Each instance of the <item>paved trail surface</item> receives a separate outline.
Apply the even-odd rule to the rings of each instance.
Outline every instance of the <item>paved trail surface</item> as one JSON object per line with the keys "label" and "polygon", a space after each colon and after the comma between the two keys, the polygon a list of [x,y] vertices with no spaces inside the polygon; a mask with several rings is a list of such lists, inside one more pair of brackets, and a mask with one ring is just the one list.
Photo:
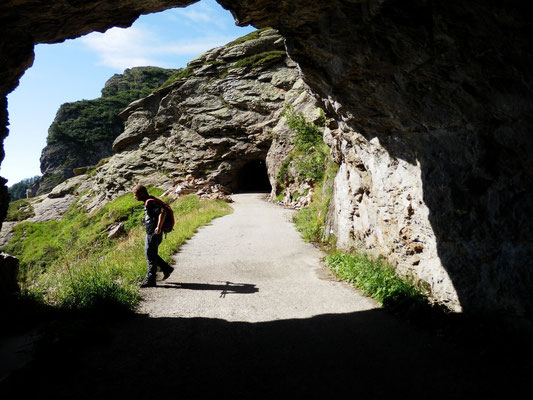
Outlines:
{"label": "paved trail surface", "polygon": [[293,318],[306,318],[329,313],[346,313],[370,310],[379,307],[374,301],[361,295],[346,284],[332,280],[331,275],[319,260],[324,255],[311,244],[304,242],[290,221],[294,212],[264,201],[264,194],[241,194],[233,196],[233,213],[217,220],[210,226],[203,227],[174,257],[175,271],[167,281],[158,283],[159,288],[143,290],[146,301],[142,304],[140,312],[155,317],[188,317],[219,318],[229,321],[259,322]]}
{"label": "paved trail surface", "polygon": [[36,393],[38,398],[71,399],[175,399],[220,398],[225,399],[337,397],[342,395],[360,399],[401,398],[463,399],[472,397],[497,398],[500,389],[507,395],[518,388],[512,381],[518,372],[499,362],[448,342],[426,330],[422,331],[385,311],[344,283],[335,281],[320,262],[321,253],[311,245],[303,242],[290,222],[291,211],[268,203],[255,193],[235,196],[234,213],[212,221],[212,225],[204,227],[175,256],[175,273],[166,281],[141,292],[145,299],[137,316],[105,327],[84,327],[80,342],[59,346],[27,377],[21,376],[17,395],[24,398],[25,392]]}

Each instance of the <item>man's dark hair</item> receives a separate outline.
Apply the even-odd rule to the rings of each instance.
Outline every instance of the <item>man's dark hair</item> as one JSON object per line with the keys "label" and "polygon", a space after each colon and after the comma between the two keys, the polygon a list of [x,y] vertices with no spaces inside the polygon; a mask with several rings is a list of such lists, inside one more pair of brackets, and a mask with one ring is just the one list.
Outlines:
{"label": "man's dark hair", "polygon": [[138,184],[140,185],[136,185],[132,190],[133,193],[139,195],[144,198],[149,196],[148,192],[145,186]]}

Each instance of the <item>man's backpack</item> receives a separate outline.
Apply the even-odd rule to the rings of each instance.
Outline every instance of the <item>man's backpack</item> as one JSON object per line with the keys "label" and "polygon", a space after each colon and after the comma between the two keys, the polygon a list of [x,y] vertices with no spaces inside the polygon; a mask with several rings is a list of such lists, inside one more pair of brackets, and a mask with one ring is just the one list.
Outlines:
{"label": "man's backpack", "polygon": [[174,226],[175,221],[173,212],[170,206],[161,200],[154,197],[149,197],[145,202],[145,206],[147,206],[149,201],[154,201],[160,205],[160,206],[166,210],[166,214],[165,219],[163,222],[162,228],[162,232],[167,233],[171,232]]}

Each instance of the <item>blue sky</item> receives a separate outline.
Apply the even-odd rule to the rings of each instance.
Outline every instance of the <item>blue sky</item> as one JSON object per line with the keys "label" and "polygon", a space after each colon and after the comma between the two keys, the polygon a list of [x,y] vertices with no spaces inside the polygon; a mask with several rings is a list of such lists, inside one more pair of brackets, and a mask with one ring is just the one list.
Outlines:
{"label": "blue sky", "polygon": [[92,33],[83,37],[51,45],[42,44],[35,47],[35,60],[33,65],[22,77],[18,88],[8,96],[9,125],[10,135],[4,140],[5,158],[0,168],[0,175],[8,179],[8,187],[26,178],[41,174],[39,159],[46,142],[47,131],[60,105],[67,102],[97,98],[106,81],[115,73],[122,73],[126,68],[149,65],[171,68],[183,68],[192,59],[210,49],[227,43],[254,30],[253,26],[242,28],[235,26],[232,15],[213,0],[203,0],[186,8],[179,8],[142,16],[129,29],[113,28],[103,33]]}

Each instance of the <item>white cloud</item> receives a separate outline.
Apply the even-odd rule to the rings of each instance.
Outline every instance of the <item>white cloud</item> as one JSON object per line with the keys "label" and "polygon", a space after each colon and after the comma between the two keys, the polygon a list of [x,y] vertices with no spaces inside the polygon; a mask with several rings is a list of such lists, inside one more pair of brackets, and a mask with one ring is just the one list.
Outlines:
{"label": "white cloud", "polygon": [[104,33],[93,33],[81,38],[81,42],[87,46],[90,50],[98,55],[98,64],[116,69],[122,70],[129,67],[145,65],[151,65],[156,61],[147,57],[146,47],[156,39],[149,32],[137,27],[132,27],[127,29],[117,28],[113,28]]}
{"label": "white cloud", "polygon": [[177,67],[168,59],[174,56],[187,56],[194,57],[212,48],[220,46],[232,40],[232,37],[219,35],[215,37],[200,37],[193,39],[185,39],[169,41],[159,37],[150,30],[142,26],[136,26],[125,29],[119,28],[113,28],[104,33],[92,33],[80,39],[90,50],[98,55],[98,64],[116,69],[121,71],[136,66],[146,66],[151,65],[165,67]]}
{"label": "white cloud", "polygon": [[192,20],[194,22],[212,22],[213,18],[208,13],[195,10],[191,9],[181,9],[179,10],[175,10],[175,16],[180,17],[184,17],[184,18]]}
{"label": "white cloud", "polygon": [[220,12],[229,13],[228,11],[224,11],[221,6],[215,3],[211,4],[205,2],[197,3],[186,8],[175,8],[168,11],[168,17],[174,21],[181,23],[184,23],[198,30],[204,30],[209,24],[215,26],[220,30],[227,30],[227,22],[220,19]]}

